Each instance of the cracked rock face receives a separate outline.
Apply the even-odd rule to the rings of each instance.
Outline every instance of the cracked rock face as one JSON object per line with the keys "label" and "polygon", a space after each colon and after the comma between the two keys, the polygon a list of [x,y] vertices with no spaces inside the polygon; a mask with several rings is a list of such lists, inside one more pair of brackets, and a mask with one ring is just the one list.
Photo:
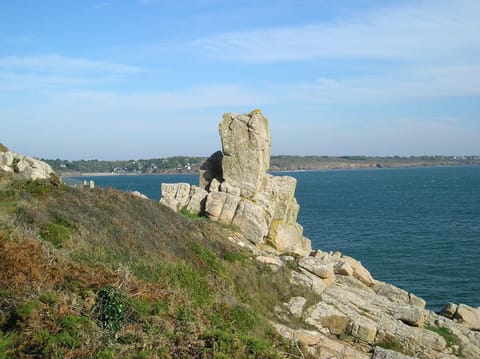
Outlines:
{"label": "cracked rock face", "polygon": [[223,179],[234,187],[240,188],[240,195],[245,198],[251,198],[260,191],[264,183],[265,176],[270,164],[271,140],[270,131],[268,121],[258,109],[248,114],[244,115],[239,115],[228,113],[224,115],[219,127],[222,144],[223,156],[222,163],[223,175]]}

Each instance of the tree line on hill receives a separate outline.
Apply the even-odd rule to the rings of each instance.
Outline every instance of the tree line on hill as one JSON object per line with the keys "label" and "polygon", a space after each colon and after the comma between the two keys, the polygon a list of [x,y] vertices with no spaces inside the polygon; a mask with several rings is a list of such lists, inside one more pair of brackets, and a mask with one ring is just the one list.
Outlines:
{"label": "tree line on hill", "polygon": [[[325,169],[386,168],[397,167],[432,166],[459,165],[480,165],[480,156],[412,156],[408,157],[394,156],[304,156],[277,155],[271,157],[270,171],[320,170]],[[196,173],[207,157],[173,156],[175,157],[148,159],[107,161],[108,160],[78,160],[72,161],[57,159],[41,159],[51,165],[54,170],[59,173],[96,173],[139,174],[172,173]]]}

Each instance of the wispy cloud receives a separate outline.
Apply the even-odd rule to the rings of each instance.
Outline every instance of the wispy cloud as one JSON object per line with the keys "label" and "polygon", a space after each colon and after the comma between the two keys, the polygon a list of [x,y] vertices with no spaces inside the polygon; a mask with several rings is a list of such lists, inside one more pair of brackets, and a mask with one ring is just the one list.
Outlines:
{"label": "wispy cloud", "polygon": [[81,87],[95,86],[101,84],[113,83],[124,77],[136,75],[144,71],[139,67],[103,61],[97,61],[88,59],[72,57],[68,57],[56,54],[45,54],[47,55],[25,56],[10,56],[0,57],[0,91],[43,90],[51,90],[57,88],[71,89]]}
{"label": "wispy cloud", "polygon": [[[451,96],[480,96],[480,65],[473,65],[469,66],[445,66],[417,67],[401,70],[394,74],[351,77],[342,79],[330,78],[319,78],[311,82],[276,84],[274,88],[281,89],[278,96],[283,93],[286,100],[299,103],[359,103],[363,102],[378,103],[389,101],[393,101],[444,97]],[[277,93],[273,87],[271,93]]]}
{"label": "wispy cloud", "polygon": [[209,85],[197,86],[177,91],[143,93],[145,92],[129,93],[123,93],[104,91],[73,91],[62,93],[57,93],[52,101],[61,103],[67,106],[76,106],[81,105],[83,108],[102,111],[105,110],[133,110],[144,111],[173,109],[202,108],[228,106],[250,106],[253,104],[260,104],[266,101],[265,97],[257,93],[252,92],[242,86],[234,84],[223,84],[219,85]]}
{"label": "wispy cloud", "polygon": [[82,58],[68,57],[56,54],[41,54],[43,55],[27,56],[12,56],[0,57],[0,70],[4,69],[28,71],[41,71],[64,72],[101,71],[111,73],[119,73],[128,74],[137,73],[142,70],[138,67],[102,61],[96,61]]}
{"label": "wispy cloud", "polygon": [[261,63],[343,58],[371,58],[413,60],[430,59],[437,56],[444,56],[449,58],[453,55],[458,57],[458,51],[470,52],[480,47],[480,40],[477,14],[480,13],[480,2],[473,0],[460,0],[455,2],[447,1],[431,1],[420,3],[413,7],[402,7],[378,9],[371,13],[361,14],[356,18],[345,21],[298,26],[276,27],[255,30],[226,33],[199,39],[192,43],[206,55],[216,59],[231,61]]}

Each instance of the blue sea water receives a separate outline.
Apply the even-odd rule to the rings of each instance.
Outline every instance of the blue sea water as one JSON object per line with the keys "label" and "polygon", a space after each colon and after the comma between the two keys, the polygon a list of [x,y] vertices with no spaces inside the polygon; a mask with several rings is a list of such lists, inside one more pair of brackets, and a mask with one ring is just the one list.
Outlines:
{"label": "blue sea water", "polygon": [[[312,240],[313,248],[325,251],[339,251],[360,260],[370,271],[375,278],[394,284],[427,300],[427,307],[437,311],[448,302],[464,303],[474,306],[480,306],[480,166],[466,167],[434,167],[391,169],[345,170],[294,172],[278,174],[294,176],[297,180],[296,197],[301,207],[298,221],[304,228],[304,234]],[[197,184],[197,175],[151,175],[146,176],[106,176],[92,177],[98,186],[113,187],[123,190],[137,190],[156,200],[160,198],[160,182],[183,182]]]}

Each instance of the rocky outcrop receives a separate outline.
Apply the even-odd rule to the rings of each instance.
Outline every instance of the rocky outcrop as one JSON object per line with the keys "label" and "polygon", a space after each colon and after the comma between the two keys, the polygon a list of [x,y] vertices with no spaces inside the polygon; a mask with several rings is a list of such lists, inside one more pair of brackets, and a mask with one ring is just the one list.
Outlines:
{"label": "rocky outcrop", "polygon": [[[453,305],[448,311],[450,319],[426,310],[424,300],[395,286],[375,280],[361,263],[338,252],[332,253],[318,251],[298,260],[298,268],[291,271],[292,282],[307,288],[317,295],[319,299],[313,303],[302,297],[293,297],[274,310],[277,320],[273,323],[279,334],[286,339],[302,344],[306,351],[314,357],[323,358],[383,358],[387,359],[414,358],[478,358],[480,354],[480,335],[472,328],[476,309],[462,305]],[[290,315],[295,329],[290,328],[286,324]],[[305,328],[298,327],[299,317],[305,322]],[[353,270],[345,269],[347,264]],[[286,257],[280,257],[286,263]]]}
{"label": "rocky outcrop", "polygon": [[162,197],[160,202],[178,212],[184,210],[206,216],[213,220],[237,227],[250,242],[260,245],[271,245],[280,253],[288,252],[303,255],[309,254],[311,250],[311,241],[303,236],[303,229],[297,222],[299,207],[294,195],[296,186],[296,179],[288,176],[273,176],[267,173],[270,161],[271,143],[270,131],[268,121],[258,109],[248,114],[238,115],[229,113],[224,115],[219,127],[223,151],[216,151],[201,167],[199,175],[199,186],[191,186],[185,183],[162,184]]}
{"label": "rocky outcrop", "polygon": [[425,301],[411,293],[387,283],[376,280],[360,261],[338,252],[311,251],[310,241],[303,237],[301,226],[296,222],[299,208],[294,195],[296,184],[295,178],[271,176],[266,172],[270,154],[270,134],[266,118],[258,110],[246,115],[225,114],[220,126],[223,151],[214,153],[201,168],[199,186],[192,186],[185,183],[162,184],[162,202],[176,211],[186,210],[206,215],[213,220],[237,227],[240,231],[227,239],[250,253],[257,266],[265,266],[268,270],[284,275],[299,291],[273,308],[271,323],[278,333],[297,347],[304,357],[325,358],[369,358],[386,359],[431,358],[480,358],[479,309],[451,303],[440,315],[425,309]]}
{"label": "rocky outcrop", "polygon": [[50,165],[44,162],[31,157],[21,155],[17,153],[9,151],[3,152],[0,151],[0,170],[3,170],[5,172],[13,172],[22,174],[25,177],[32,180],[39,179],[44,179],[49,178],[51,174],[54,174],[54,172]]}
{"label": "rocky outcrop", "polygon": [[480,331],[480,307],[474,308],[464,304],[460,304],[448,303],[440,312],[439,314],[462,324],[471,330]]}

